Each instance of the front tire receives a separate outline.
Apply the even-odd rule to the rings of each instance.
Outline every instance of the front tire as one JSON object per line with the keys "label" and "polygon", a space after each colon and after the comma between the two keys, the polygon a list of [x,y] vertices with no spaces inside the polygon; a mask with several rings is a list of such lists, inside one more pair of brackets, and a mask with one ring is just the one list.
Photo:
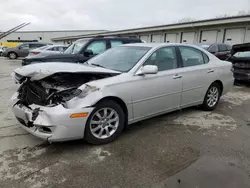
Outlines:
{"label": "front tire", "polygon": [[204,110],[209,111],[211,111],[215,109],[220,99],[221,93],[221,88],[219,84],[217,83],[213,83],[208,89],[205,96],[202,106]]}
{"label": "front tire", "polygon": [[85,133],[84,137],[87,142],[97,145],[109,143],[113,141],[120,135],[124,128],[125,122],[125,115],[123,110],[119,104],[112,100],[104,100],[97,104],[95,108],[89,117],[86,124]]}
{"label": "front tire", "polygon": [[11,59],[17,59],[17,54],[15,52],[11,52],[8,54],[8,58]]}

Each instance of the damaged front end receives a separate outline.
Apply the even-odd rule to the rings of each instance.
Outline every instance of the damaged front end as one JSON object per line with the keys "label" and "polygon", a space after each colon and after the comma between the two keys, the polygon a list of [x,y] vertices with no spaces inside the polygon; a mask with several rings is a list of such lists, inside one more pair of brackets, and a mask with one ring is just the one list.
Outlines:
{"label": "damaged front end", "polygon": [[250,43],[247,43],[243,44],[233,45],[231,52],[231,56],[228,60],[233,64],[232,72],[233,70],[235,80],[241,80],[250,81]]}
{"label": "damaged front end", "polygon": [[[18,90],[12,97],[12,110],[18,121],[22,124],[24,129],[30,133],[40,138],[52,142],[59,141],[63,141],[83,138],[84,127],[86,123],[88,115],[89,115],[95,107],[81,105],[68,107],[67,103],[72,99],[76,100],[76,96],[80,97],[84,100],[88,93],[93,92],[99,88],[89,85],[88,82],[114,76],[118,73],[103,73],[73,72],[75,73],[67,72],[58,72],[38,80],[31,79],[34,77],[20,75],[16,71],[12,75],[16,83],[20,85]],[[79,116],[79,114],[84,114],[84,116]],[[81,118],[74,118],[79,117]]]}
{"label": "damaged front end", "polygon": [[39,80],[35,80],[31,81],[30,77],[23,77],[15,73],[15,81],[21,84],[18,90],[18,96],[19,102],[27,106],[34,104],[44,106],[53,106],[64,103],[79,95],[82,91],[78,88],[82,85],[88,82],[113,76],[116,74],[100,73],[57,73],[45,78]]}

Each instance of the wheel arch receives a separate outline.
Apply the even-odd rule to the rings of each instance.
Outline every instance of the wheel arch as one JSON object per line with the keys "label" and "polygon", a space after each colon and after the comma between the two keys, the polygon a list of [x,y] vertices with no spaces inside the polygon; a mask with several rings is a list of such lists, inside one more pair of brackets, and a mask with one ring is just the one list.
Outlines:
{"label": "wheel arch", "polygon": [[18,54],[14,51],[9,51],[7,54],[8,57],[10,53],[12,53],[16,54],[16,57],[18,57]]}
{"label": "wheel arch", "polygon": [[221,93],[220,94],[224,93],[223,92],[223,88],[224,90],[223,85],[223,84],[221,80],[215,80],[209,87],[213,84],[215,83],[219,84],[220,88],[221,92],[220,90]]}
{"label": "wheel arch", "polygon": [[128,111],[126,103],[120,98],[115,96],[107,96],[103,98],[98,101],[93,105],[95,105],[102,102],[103,101],[108,100],[112,100],[116,102],[116,103],[120,105],[124,113],[125,117],[125,127],[128,123]]}

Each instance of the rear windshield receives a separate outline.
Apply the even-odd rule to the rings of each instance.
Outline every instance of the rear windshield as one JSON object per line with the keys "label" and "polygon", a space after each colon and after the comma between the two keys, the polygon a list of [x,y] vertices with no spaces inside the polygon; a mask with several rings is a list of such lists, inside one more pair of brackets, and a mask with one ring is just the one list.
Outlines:
{"label": "rear windshield", "polygon": [[194,44],[197,46],[206,50],[211,46],[207,44]]}

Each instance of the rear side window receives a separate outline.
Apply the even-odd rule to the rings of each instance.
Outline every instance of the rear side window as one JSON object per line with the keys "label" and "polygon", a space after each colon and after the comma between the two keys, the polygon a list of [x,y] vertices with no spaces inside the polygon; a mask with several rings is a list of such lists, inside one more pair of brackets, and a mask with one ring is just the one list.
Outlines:
{"label": "rear side window", "polygon": [[186,67],[192,66],[201,65],[205,63],[203,52],[202,52],[197,49],[190,47],[179,47],[183,63],[183,66]]}
{"label": "rear side window", "polygon": [[228,50],[227,49],[226,45],[220,44],[218,45],[219,51],[219,52],[223,52]]}
{"label": "rear side window", "polygon": [[29,48],[38,48],[44,46],[43,44],[29,44]]}
{"label": "rear side window", "polygon": [[112,40],[110,41],[111,45],[111,48],[118,46],[123,44],[123,42],[118,40]]}

